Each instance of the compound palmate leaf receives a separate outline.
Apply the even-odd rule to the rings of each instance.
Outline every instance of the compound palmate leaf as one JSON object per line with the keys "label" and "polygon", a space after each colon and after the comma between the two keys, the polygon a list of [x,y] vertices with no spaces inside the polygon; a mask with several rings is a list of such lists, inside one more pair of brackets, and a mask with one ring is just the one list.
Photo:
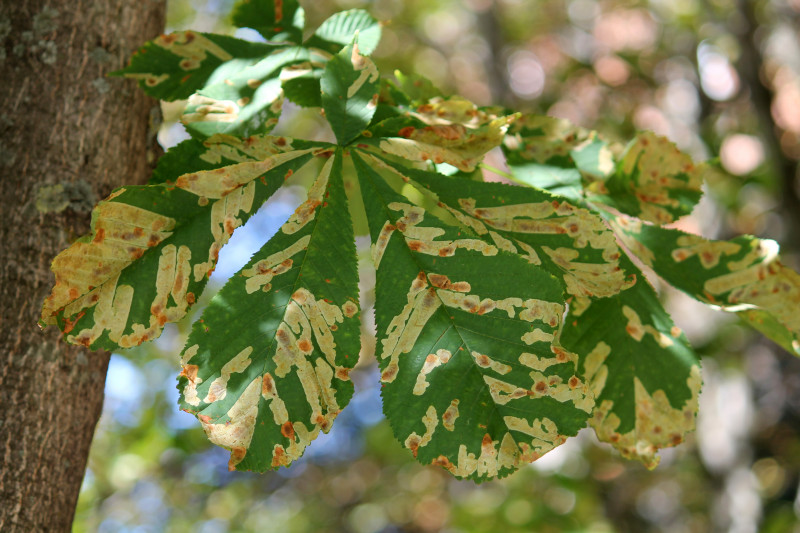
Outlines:
{"label": "compound palmate leaf", "polygon": [[[800,354],[800,275],[782,264],[778,255],[779,247],[775,241],[747,236],[741,236],[728,241],[711,240],[675,229],[656,227],[625,217],[614,217],[611,222],[623,241],[641,260],[672,285],[705,303],[736,311],[754,307],[762,313],[746,313],[742,316],[767,335],[785,345],[790,344],[793,353]],[[786,334],[792,339],[787,342]]]}
{"label": "compound palmate leaf", "polygon": [[584,425],[594,403],[587,387],[576,374],[576,356],[557,346],[557,334],[564,308],[561,286],[553,277],[524,259],[477,238],[472,232],[448,225],[393,191],[380,175],[358,155],[353,155],[368,218],[377,274],[376,289],[377,357],[380,364],[384,410],[395,434],[420,462],[440,465],[458,477],[482,480],[506,475],[564,442]]}
{"label": "compound palmate leaf", "polygon": [[285,178],[306,162],[317,148],[316,144],[279,137],[253,137],[243,140],[219,135],[206,142],[203,158],[213,163],[227,160],[228,166],[185,174],[170,182],[118,189],[94,209],[92,220],[92,234],[79,240],[55,258],[52,267],[57,282],[43,306],[41,324],[58,324],[70,342],[93,348],[117,349],[136,345],[159,336],[165,323],[179,321],[197,299],[215,265],[219,251],[236,227],[244,223],[283,183]]}
{"label": "compound palmate leaf", "polygon": [[191,332],[182,356],[183,369],[179,385],[182,408],[197,415],[211,441],[232,451],[229,468],[260,471],[290,464],[321,431],[327,432],[338,413],[348,402],[354,390],[348,374],[357,361],[360,348],[360,321],[358,305],[358,282],[354,238],[343,185],[341,153],[324,152],[318,155],[328,157],[304,202],[278,232],[213,299]]}
{"label": "compound palmate leaf", "polygon": [[679,444],[694,427],[701,381],[699,362],[683,333],[677,328],[661,305],[655,292],[641,272],[624,254],[619,260],[624,271],[632,275],[632,284],[616,295],[600,299],[575,298],[571,303],[562,335],[563,346],[580,354],[580,373],[592,389],[596,402],[590,423],[601,441],[609,442],[627,458],[640,460],[649,468],[654,468],[660,459],[655,455],[658,449]]}
{"label": "compound palmate leaf", "polygon": [[274,49],[275,45],[264,43],[255,43],[222,35],[189,31],[180,31],[159,37],[146,43],[140,50],[133,55],[128,66],[110,74],[139,80],[140,87],[151,96],[169,101],[188,98],[196,91],[207,85],[220,81],[254,63]]}

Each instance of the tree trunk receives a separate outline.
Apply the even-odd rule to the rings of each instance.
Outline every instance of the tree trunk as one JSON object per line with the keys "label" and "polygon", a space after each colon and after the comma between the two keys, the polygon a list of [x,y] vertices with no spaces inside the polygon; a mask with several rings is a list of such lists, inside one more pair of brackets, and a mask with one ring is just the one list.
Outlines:
{"label": "tree trunk", "polygon": [[95,424],[100,416],[109,355],[66,345],[53,327],[43,332],[37,326],[41,305],[55,281],[48,266],[55,255],[88,229],[92,204],[122,184],[146,182],[155,156],[155,138],[150,123],[158,107],[131,82],[104,75],[123,66],[137,47],[163,30],[165,6],[163,0],[1,0],[0,5],[0,192],[0,303],[0,532],[70,531]]}

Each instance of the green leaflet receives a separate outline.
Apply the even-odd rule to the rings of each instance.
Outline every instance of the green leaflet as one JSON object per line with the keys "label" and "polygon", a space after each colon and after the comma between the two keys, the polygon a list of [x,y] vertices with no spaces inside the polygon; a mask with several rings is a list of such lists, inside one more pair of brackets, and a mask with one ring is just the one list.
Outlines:
{"label": "green leaflet", "polygon": [[[785,346],[789,343],[792,353],[800,355],[800,275],[780,262],[778,243],[773,241],[743,235],[728,241],[714,241],[680,231],[652,226],[633,219],[618,217],[611,219],[612,226],[626,245],[646,264],[672,285],[701,301],[737,312],[743,305],[758,308],[762,313],[746,313],[742,316],[758,329]],[[771,318],[765,317],[766,312]]]}
{"label": "green leaflet", "polygon": [[320,81],[326,65],[331,56],[325,51],[314,49],[307,49],[308,61],[288,66],[281,71],[280,77],[285,96],[295,104],[305,107],[322,107]]}
{"label": "green leaflet", "polygon": [[587,387],[576,374],[575,356],[559,347],[555,341],[564,307],[559,284],[554,278],[521,258],[444,223],[395,192],[356,154],[352,155],[359,178],[373,244],[373,257],[377,271],[376,292],[377,356],[382,373],[384,410],[397,438],[423,463],[439,464],[456,476],[480,480],[504,476],[547,452],[583,427],[593,404]]}
{"label": "green leaflet", "polygon": [[190,97],[186,109],[180,119],[190,133],[201,138],[206,138],[218,133],[224,133],[239,136],[247,136],[258,133],[267,133],[276,125],[282,108],[283,94],[279,75],[284,67],[310,61],[310,53],[303,47],[289,47],[278,50],[260,61],[214,84],[201,89]]}
{"label": "green leaflet", "polygon": [[297,44],[301,43],[304,24],[304,13],[297,0],[242,0],[234,6],[231,20],[237,27],[248,27],[256,30],[266,39],[270,41],[289,41]]}
{"label": "green leaflet", "polygon": [[189,171],[211,170],[229,165],[232,161],[218,157],[212,162],[203,158],[211,144],[207,141],[203,142],[196,139],[187,139],[170,148],[160,157],[148,183],[150,185],[173,182]]}
{"label": "green leaflet", "polygon": [[335,13],[321,24],[306,44],[312,47],[322,48],[332,53],[340,52],[341,48],[353,42],[353,37],[357,33],[360,54],[371,55],[379,43],[381,36],[381,26],[367,11],[360,9],[353,9]]}
{"label": "green leaflet", "polygon": [[625,213],[656,224],[666,224],[690,213],[702,195],[701,191],[703,166],[696,166],[688,155],[682,153],[669,140],[649,132],[639,134],[627,147],[617,163],[615,172],[607,179],[595,181],[587,186],[587,199],[613,207]]}
{"label": "green leaflet", "polygon": [[339,144],[343,146],[359,136],[370,122],[377,104],[379,72],[371,59],[360,54],[358,44],[354,43],[346,47],[329,61],[321,79],[322,105],[327,119],[333,130]]}
{"label": "green leaflet", "polygon": [[226,36],[189,31],[183,31],[161,36],[145,44],[138,52],[133,55],[128,66],[110,74],[139,80],[140,87],[150,96],[169,101],[187,98],[204,86],[213,84],[256,62],[274,49],[274,45],[265,43],[254,43]]}
{"label": "green leaflet", "polygon": [[500,116],[479,109],[470,101],[460,97],[452,97],[448,99],[435,98],[400,117],[389,118],[377,124],[361,142],[375,145],[385,152],[411,161],[441,163],[447,163],[465,172],[472,172],[488,151],[500,145],[508,127],[519,115]]}
{"label": "green leaflet", "polygon": [[503,149],[508,164],[515,178],[522,183],[548,191],[575,200],[583,200],[583,176],[591,181],[606,178],[614,169],[614,163],[611,151],[604,142],[600,141],[594,133],[575,126],[565,120],[552,117],[533,115],[524,115],[512,125],[504,142]]}
{"label": "green leaflet", "polygon": [[236,227],[244,223],[257,208],[283,184],[284,179],[307,160],[319,144],[276,137],[252,137],[242,141],[225,135],[207,141],[208,150],[200,157],[215,165],[225,160],[228,166],[181,175],[175,182],[119,188],[96,207],[92,216],[92,234],[79,240],[55,258],[52,267],[56,280],[52,293],[44,302],[41,324],[57,324],[69,342],[97,349],[114,349],[134,346],[159,336],[165,323],[179,321],[199,296],[214,268],[218,253]]}
{"label": "green leaflet", "polygon": [[561,338],[564,346],[580,355],[580,372],[595,395],[596,403],[590,423],[601,441],[609,442],[627,458],[640,460],[650,469],[658,464],[657,449],[679,444],[694,427],[701,381],[699,362],[682,332],[675,326],[641,271],[623,254],[619,260],[624,270],[635,275],[635,284],[616,295],[601,299],[575,298],[571,303]]}
{"label": "green leaflet", "polygon": [[599,216],[569,203],[566,199],[535,189],[446,177],[436,173],[409,168],[384,160],[384,164],[405,179],[411,179],[423,185],[437,195],[442,206],[464,225],[500,249],[523,256],[532,264],[539,265],[562,281],[567,293],[575,296],[606,297],[617,293],[628,284],[625,273],[619,266],[620,251],[612,233]]}
{"label": "green leaflet", "polygon": [[278,232],[218,294],[194,326],[182,355],[183,370],[180,378],[181,408],[197,415],[211,441],[231,451],[230,469],[261,471],[291,464],[320,432],[327,432],[338,413],[346,406],[354,390],[348,374],[357,361],[360,349],[360,321],[358,305],[358,280],[354,239],[342,177],[342,155],[338,152],[325,162],[305,201]]}
{"label": "green leaflet", "polygon": [[391,83],[392,93],[399,101],[398,103],[409,105],[413,103],[423,103],[438,97],[444,96],[440,90],[428,79],[420,75],[414,74],[407,75],[398,70],[394,70],[394,75],[398,82],[397,85]]}

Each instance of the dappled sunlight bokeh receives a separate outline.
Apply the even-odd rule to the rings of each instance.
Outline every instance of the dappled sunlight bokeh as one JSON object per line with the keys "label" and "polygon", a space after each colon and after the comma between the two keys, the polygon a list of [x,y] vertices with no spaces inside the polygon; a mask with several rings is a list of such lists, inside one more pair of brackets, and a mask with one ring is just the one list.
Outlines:
{"label": "dappled sunlight bokeh", "polygon": [[[353,377],[356,393],[329,433],[320,436],[292,466],[262,475],[227,471],[229,452],[210,444],[194,417],[177,409],[178,356],[194,319],[213,295],[269,238],[305,198],[308,176],[298,172],[225,246],[205,294],[184,322],[168,325],[158,341],[111,356],[105,400],[76,514],[75,531],[270,532],[609,532],[616,531],[689,533],[710,531],[800,533],[800,361],[741,323],[735,315],[712,310],[650,277],[670,313],[702,358],[704,384],[696,430],[681,446],[663,451],[661,463],[653,472],[622,458],[587,429],[510,478],[481,484],[455,480],[441,468],[419,466],[394,437],[382,414],[373,336],[374,273],[369,265],[369,238],[358,236],[364,347]],[[746,233],[780,241],[786,265],[800,268],[800,209],[797,173],[800,142],[800,2],[779,0],[751,2],[702,1],[476,0],[319,0],[303,2],[311,26],[340,9],[360,7],[386,22],[374,59],[384,76],[398,70],[426,75],[446,93],[459,93],[481,105],[497,104],[565,118],[623,144],[639,129],[665,135],[698,160],[710,160],[703,201],[678,227],[716,239]],[[259,38],[255,31],[231,28],[226,17],[234,0],[169,0],[168,31],[186,28],[230,33],[246,39]],[[277,133],[329,140],[332,134],[317,112],[286,105]],[[167,147],[187,137],[177,121],[182,103],[164,105],[164,124],[158,138]],[[492,153],[490,165],[504,171],[504,160]]]}

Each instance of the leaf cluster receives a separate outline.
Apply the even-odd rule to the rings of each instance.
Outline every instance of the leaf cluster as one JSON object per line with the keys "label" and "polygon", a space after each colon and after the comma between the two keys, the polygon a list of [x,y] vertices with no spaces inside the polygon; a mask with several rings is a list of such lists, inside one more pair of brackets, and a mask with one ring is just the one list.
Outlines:
{"label": "leaf cluster", "polygon": [[[228,238],[298,170],[315,174],[306,199],[280,229],[222,289],[195,324],[181,355],[181,408],[196,415],[211,441],[231,451],[230,469],[262,471],[291,464],[321,432],[327,432],[354,392],[349,375],[361,354],[358,276],[353,220],[366,218],[376,276],[377,349],[384,409],[397,439],[422,463],[439,465],[456,476],[480,481],[508,474],[559,445],[588,424],[625,456],[655,467],[658,449],[680,443],[693,428],[701,382],[698,358],[637,265],[644,263],[668,283],[709,304],[735,312],[795,353],[800,353],[800,276],[780,264],[775,242],[748,237],[716,242],[666,226],[689,213],[700,198],[703,169],[664,138],[642,132],[625,147],[610,145],[594,133],[554,118],[479,107],[458,96],[445,97],[425,79],[395,73],[395,80],[383,78],[369,56],[380,40],[380,24],[362,9],[334,14],[304,41],[303,12],[296,1],[248,0],[235,6],[233,22],[261,32],[263,44],[187,30],[147,42],[118,75],[137,79],[148,94],[166,100],[189,99],[181,119],[192,137],[165,153],[148,185],[119,188],[95,207],[91,232],[53,260],[56,283],[42,310],[42,325],[58,325],[69,342],[93,348],[120,349],[158,337],[166,323],[181,320],[198,299]],[[271,135],[287,98],[299,106],[320,108],[337,139],[333,144]],[[500,147],[515,185],[483,181],[481,172],[487,152]],[[360,190],[360,202],[347,194]]]}

